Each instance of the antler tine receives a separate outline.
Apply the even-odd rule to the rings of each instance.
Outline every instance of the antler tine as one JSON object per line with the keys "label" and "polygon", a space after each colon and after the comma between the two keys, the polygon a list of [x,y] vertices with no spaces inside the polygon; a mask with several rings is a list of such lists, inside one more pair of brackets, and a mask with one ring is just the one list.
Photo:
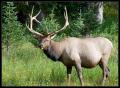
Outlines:
{"label": "antler tine", "polygon": [[44,35],[42,34],[37,32],[32,29],[26,24],[26,26],[29,30],[31,32],[35,34],[36,35],[38,35],[42,37]]}
{"label": "antler tine", "polygon": [[69,25],[67,12],[66,5],[65,7],[64,10],[65,8],[64,16],[65,20],[65,24],[61,29],[56,31],[52,33],[49,34],[52,36],[53,36],[63,30]]}
{"label": "antler tine", "polygon": [[32,7],[31,16],[33,15],[34,6]]}
{"label": "antler tine", "polygon": [[64,16],[66,20],[66,25],[69,25],[68,18],[68,16],[66,6],[65,7],[65,13],[64,11],[65,16]]}
{"label": "antler tine", "polygon": [[41,23],[35,18],[40,14],[41,10],[41,8],[40,11],[32,18],[39,23]]}
{"label": "antler tine", "polygon": [[28,28],[30,32],[34,33],[34,34],[42,37],[44,35],[34,30],[33,29],[33,20],[38,21],[36,22],[40,23],[36,18],[39,14],[41,11],[41,10],[37,13],[38,14],[32,17],[34,8],[34,5],[32,8],[31,14],[29,14],[30,20],[30,28],[27,24],[26,22],[26,27]]}

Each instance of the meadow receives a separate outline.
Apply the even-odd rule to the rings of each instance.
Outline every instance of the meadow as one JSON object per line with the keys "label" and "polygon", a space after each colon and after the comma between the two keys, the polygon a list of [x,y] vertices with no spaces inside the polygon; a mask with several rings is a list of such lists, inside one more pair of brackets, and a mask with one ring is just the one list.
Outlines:
{"label": "meadow", "polygon": [[[16,46],[11,46],[11,52],[9,57],[7,57],[6,53],[6,48],[2,49],[2,86],[67,86],[67,77],[66,68],[62,63],[58,62],[54,62],[45,56],[42,50],[34,46],[32,43],[28,42],[24,42]],[[105,86],[118,86],[118,35],[117,35],[113,37],[111,36],[109,37],[113,38],[109,40],[111,40],[113,44],[113,48],[112,53],[109,60],[108,66],[110,70],[110,75],[105,84]],[[87,86],[101,86],[101,82],[100,81],[102,77],[102,71],[100,67],[99,66],[95,66],[97,67],[91,69],[83,68],[83,79],[86,87]],[[81,86],[79,82],[75,68],[73,66],[72,71],[71,84],[68,86]]]}

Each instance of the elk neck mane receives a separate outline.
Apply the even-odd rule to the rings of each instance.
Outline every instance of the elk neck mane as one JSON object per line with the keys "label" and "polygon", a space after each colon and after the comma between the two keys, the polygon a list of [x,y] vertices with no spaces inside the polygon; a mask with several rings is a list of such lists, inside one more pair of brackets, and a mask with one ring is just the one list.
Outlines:
{"label": "elk neck mane", "polygon": [[52,40],[50,40],[50,44],[46,50],[43,50],[47,57],[54,61],[56,61],[60,59],[62,54],[62,48],[60,42],[56,42]]}

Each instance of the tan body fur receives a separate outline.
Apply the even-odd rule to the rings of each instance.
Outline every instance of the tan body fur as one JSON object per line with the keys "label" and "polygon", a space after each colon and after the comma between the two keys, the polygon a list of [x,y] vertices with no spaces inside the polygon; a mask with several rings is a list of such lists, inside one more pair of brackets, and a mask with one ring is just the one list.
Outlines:
{"label": "tan body fur", "polygon": [[[65,39],[60,42],[53,42],[52,40],[52,43],[56,45],[53,46],[57,46],[55,48],[57,53],[58,51],[59,55],[61,52],[62,56],[60,59],[61,62],[62,60],[63,64],[68,65],[75,65],[74,61],[78,59],[80,59],[82,66],[82,67],[86,67],[90,68],[95,66],[99,63],[102,58],[102,56],[107,55],[105,54],[110,55],[111,50],[112,48],[112,44],[108,39],[100,37],[94,38],[87,38],[81,39],[73,37],[69,37],[71,38],[67,38]],[[107,64],[108,61],[108,58],[105,60]]]}

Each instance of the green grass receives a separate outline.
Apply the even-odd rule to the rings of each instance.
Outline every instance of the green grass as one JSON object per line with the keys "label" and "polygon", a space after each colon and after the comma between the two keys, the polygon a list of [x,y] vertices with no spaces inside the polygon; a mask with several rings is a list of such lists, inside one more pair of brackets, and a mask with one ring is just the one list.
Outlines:
{"label": "green grass", "polygon": [[[58,62],[54,62],[47,58],[44,54],[39,48],[35,48],[31,43],[27,42],[23,44],[16,47],[11,48],[11,53],[9,57],[10,58],[7,58],[6,53],[6,49],[3,49],[2,52],[2,85],[5,86],[67,86],[67,79],[66,68],[62,63]],[[117,38],[116,36],[115,40],[112,40],[114,48],[113,49],[112,54],[110,58],[108,66],[109,66],[110,70],[110,76],[107,80],[105,84],[107,86],[118,86],[118,50],[117,52],[118,46]],[[85,85],[86,86],[101,86],[100,80],[102,77],[102,71],[100,67],[98,66],[94,67],[96,68],[89,69],[83,68],[83,77]],[[80,86],[79,79],[78,79],[76,71],[74,67],[73,67],[72,71],[71,86]]]}

